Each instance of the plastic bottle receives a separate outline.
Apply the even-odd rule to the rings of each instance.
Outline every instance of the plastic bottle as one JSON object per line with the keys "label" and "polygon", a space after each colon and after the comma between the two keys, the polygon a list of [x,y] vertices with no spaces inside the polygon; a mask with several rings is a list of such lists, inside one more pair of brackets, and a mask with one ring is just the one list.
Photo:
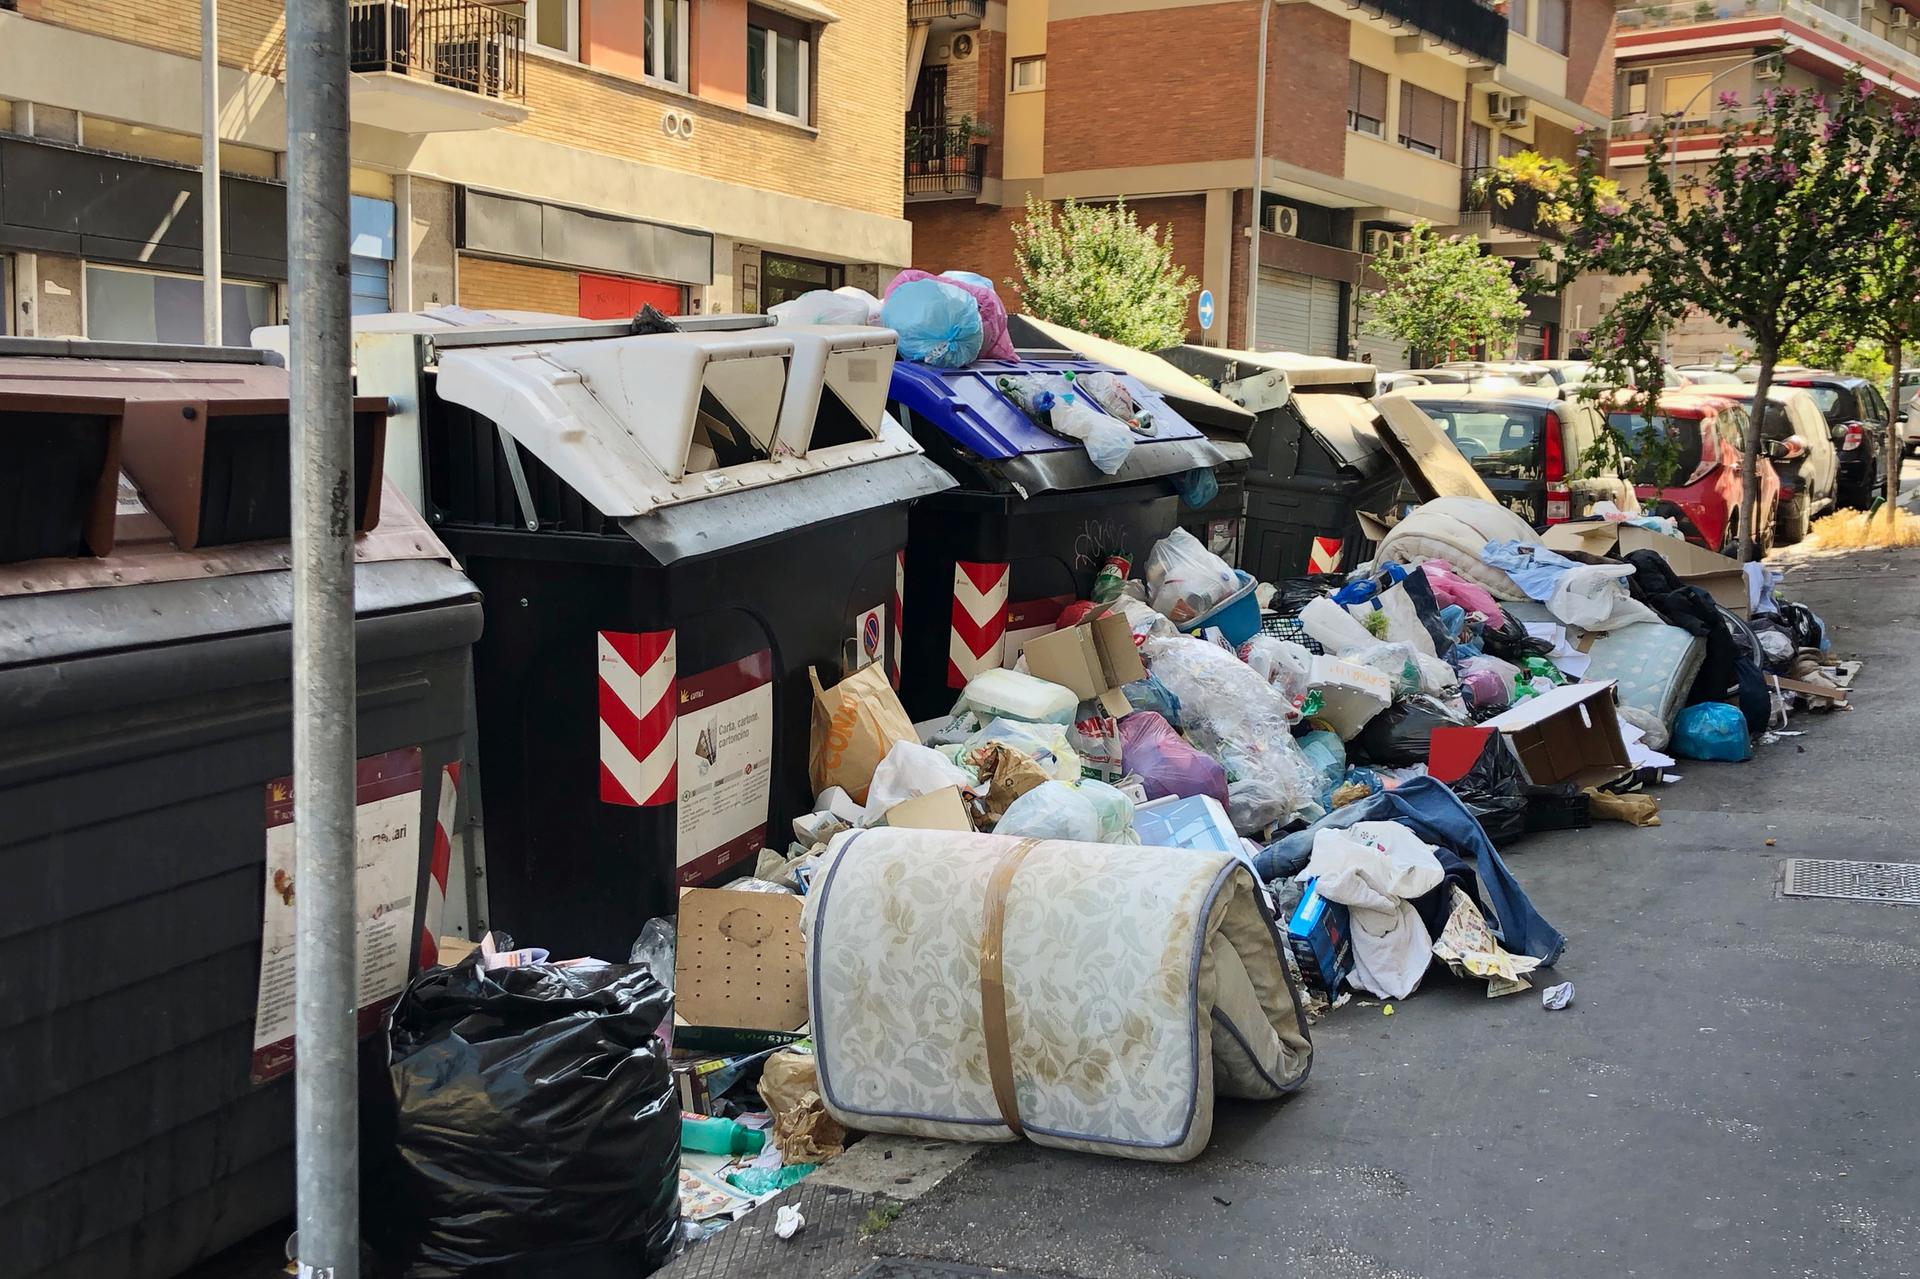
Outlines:
{"label": "plastic bottle", "polygon": [[721,1155],[760,1154],[765,1142],[764,1131],[747,1128],[733,1120],[682,1112],[680,1146],[685,1150]]}

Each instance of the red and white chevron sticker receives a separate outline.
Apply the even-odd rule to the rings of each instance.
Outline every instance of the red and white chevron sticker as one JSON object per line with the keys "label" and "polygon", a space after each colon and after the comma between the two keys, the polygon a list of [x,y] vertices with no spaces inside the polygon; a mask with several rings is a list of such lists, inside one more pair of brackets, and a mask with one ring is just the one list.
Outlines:
{"label": "red and white chevron sticker", "polygon": [[948,685],[960,689],[977,673],[1002,666],[1005,645],[1009,564],[956,561],[950,635]]}
{"label": "red and white chevron sticker", "polygon": [[670,630],[640,633],[598,632],[600,797],[603,802],[627,806],[655,806],[673,803],[676,794],[677,724],[676,633]]}
{"label": "red and white chevron sticker", "polygon": [[1310,574],[1324,574],[1338,572],[1343,555],[1344,542],[1342,538],[1317,536],[1312,539],[1307,569]]}
{"label": "red and white chevron sticker", "polygon": [[891,644],[888,656],[888,673],[891,684],[896,689],[900,687],[902,648],[901,604],[904,591],[904,549],[896,551],[896,558],[891,617]]}
{"label": "red and white chevron sticker", "polygon": [[437,943],[444,917],[451,857],[451,832],[454,824],[460,763],[451,761],[443,767],[435,823],[420,947],[420,966],[423,970],[438,963]]}

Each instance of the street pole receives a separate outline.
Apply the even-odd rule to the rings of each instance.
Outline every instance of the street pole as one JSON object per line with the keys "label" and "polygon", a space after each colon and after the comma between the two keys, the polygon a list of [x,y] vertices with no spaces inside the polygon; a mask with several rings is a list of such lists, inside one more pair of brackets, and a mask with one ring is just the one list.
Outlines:
{"label": "street pole", "polygon": [[1243,327],[1245,350],[1256,350],[1257,306],[1261,236],[1262,199],[1264,186],[1264,132],[1266,88],[1268,69],[1268,35],[1272,0],[1255,0],[1260,5],[1258,72],[1256,91],[1256,118],[1254,135],[1253,179],[1250,191],[1249,224],[1249,252],[1245,323]]}
{"label": "street pole", "polygon": [[208,345],[222,345],[222,257],[219,135],[218,0],[201,0],[202,135],[202,343]]}
{"label": "street pole", "polygon": [[294,782],[296,857],[296,1193],[302,1273],[334,1279],[359,1279],[359,1222],[355,919],[355,776],[356,672],[351,544],[353,484],[349,350],[349,154],[347,5],[327,0],[294,0],[286,6],[289,161],[289,259],[294,590],[293,625]]}

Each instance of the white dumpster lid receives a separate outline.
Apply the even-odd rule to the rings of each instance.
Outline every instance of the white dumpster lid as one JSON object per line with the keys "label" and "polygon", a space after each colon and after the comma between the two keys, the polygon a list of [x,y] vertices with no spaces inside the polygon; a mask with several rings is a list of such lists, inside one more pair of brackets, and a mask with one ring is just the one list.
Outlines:
{"label": "white dumpster lid", "polygon": [[1372,364],[1286,351],[1250,351],[1223,349],[1218,354],[1253,366],[1277,369],[1285,372],[1295,387],[1370,382],[1379,370]]}
{"label": "white dumpster lid", "polygon": [[[922,450],[885,413],[850,442],[815,448],[797,435],[812,424],[781,412],[790,393],[816,403],[832,357],[850,350],[871,350],[866,338],[846,343],[826,334],[781,327],[458,346],[439,350],[437,392],[441,399],[481,413],[558,475],[604,515],[624,519],[674,504]],[[789,366],[799,351],[799,383],[790,383]],[[866,330],[891,345],[890,330]],[[795,437],[782,436],[783,420]]]}

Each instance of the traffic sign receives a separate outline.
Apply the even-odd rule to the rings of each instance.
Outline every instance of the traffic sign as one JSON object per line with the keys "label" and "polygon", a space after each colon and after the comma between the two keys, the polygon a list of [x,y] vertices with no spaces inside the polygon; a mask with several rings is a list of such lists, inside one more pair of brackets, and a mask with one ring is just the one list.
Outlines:
{"label": "traffic sign", "polygon": [[1211,291],[1203,289],[1199,296],[1197,307],[1198,319],[1203,330],[1211,330],[1215,314],[1214,299]]}

